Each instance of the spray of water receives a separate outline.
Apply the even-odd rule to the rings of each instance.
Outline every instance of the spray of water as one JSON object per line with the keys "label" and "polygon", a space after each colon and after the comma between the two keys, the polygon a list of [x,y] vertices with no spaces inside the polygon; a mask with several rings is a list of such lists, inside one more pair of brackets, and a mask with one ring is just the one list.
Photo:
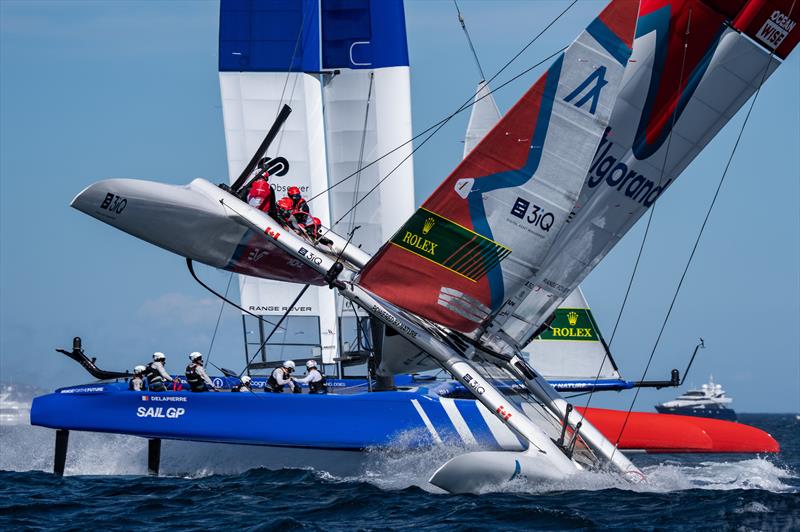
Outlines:
{"label": "spray of water", "polygon": [[[162,474],[194,478],[215,474],[236,475],[254,468],[281,469],[306,469],[330,482],[365,482],[386,490],[399,490],[414,486],[433,492],[440,491],[427,481],[436,469],[455,456],[474,450],[460,442],[446,442],[442,445],[418,447],[427,435],[412,431],[397,435],[390,447],[370,449],[363,453],[269,448],[264,447],[165,441],[162,450]],[[485,490],[493,492],[530,493],[584,490],[593,491],[613,488],[641,492],[661,493],[693,489],[716,490],[765,490],[778,493],[796,491],[796,473],[765,458],[758,457],[741,460],[709,460],[692,462],[667,460],[643,467],[648,482],[632,485],[611,472],[581,472],[563,481],[533,484],[522,478]],[[142,438],[108,434],[72,432],[66,470],[67,475],[146,475],[146,441]],[[22,425],[0,427],[0,469],[9,471],[52,470],[54,434],[52,430]]]}

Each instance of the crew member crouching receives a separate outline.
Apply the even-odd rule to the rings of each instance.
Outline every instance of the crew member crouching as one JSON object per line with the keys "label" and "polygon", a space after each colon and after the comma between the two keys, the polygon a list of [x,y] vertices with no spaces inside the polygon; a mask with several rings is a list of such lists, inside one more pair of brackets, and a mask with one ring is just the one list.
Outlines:
{"label": "crew member crouching", "polygon": [[295,383],[307,383],[308,385],[310,394],[325,394],[328,392],[324,375],[322,375],[318,368],[317,362],[314,360],[309,360],[306,362],[307,372],[306,377],[295,379]]}
{"label": "crew member crouching", "polygon": [[144,391],[146,388],[146,386],[144,374],[146,370],[145,366],[141,365],[134,366],[133,375],[129,382],[129,390],[134,391]]}
{"label": "crew member crouching", "polygon": [[203,365],[202,354],[198,352],[193,352],[189,355],[190,363],[186,369],[185,373],[186,379],[192,392],[218,391],[204,369]]}
{"label": "crew member crouching", "polygon": [[167,390],[165,382],[173,383],[173,379],[165,369],[166,357],[164,353],[156,351],[153,355],[153,361],[146,366],[144,373],[149,391],[154,392],[163,392]]}
{"label": "crew member crouching", "polygon": [[287,360],[283,362],[282,366],[275,369],[268,379],[265,387],[265,391],[277,393],[282,393],[285,386],[288,386],[295,393],[300,393],[300,387],[296,384],[290,374],[295,371],[295,363],[291,360]]}
{"label": "crew member crouching", "polygon": [[241,382],[238,384],[233,386],[231,389],[232,392],[252,392],[252,386],[251,377],[247,375],[241,376]]}

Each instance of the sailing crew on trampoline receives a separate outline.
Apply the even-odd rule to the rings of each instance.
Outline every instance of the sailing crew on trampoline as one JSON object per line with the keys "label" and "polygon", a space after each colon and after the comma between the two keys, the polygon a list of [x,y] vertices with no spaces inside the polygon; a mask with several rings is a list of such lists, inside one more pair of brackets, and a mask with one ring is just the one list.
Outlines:
{"label": "sailing crew on trampoline", "polygon": [[296,384],[303,383],[307,383],[308,385],[310,394],[325,394],[328,392],[324,375],[322,375],[318,368],[317,362],[313,360],[306,361],[307,373],[305,377],[294,380]]}
{"label": "sailing crew on trampoline", "polygon": [[234,385],[231,389],[232,392],[252,392],[252,386],[251,377],[247,375],[243,375],[240,380],[241,380],[240,384]]}
{"label": "sailing crew on trampoline", "polygon": [[289,197],[285,197],[277,202],[276,219],[285,226],[296,229],[298,225],[297,219],[295,218],[292,200]]}
{"label": "sailing crew on trampoline", "polygon": [[247,200],[248,204],[274,217],[275,211],[275,199],[274,188],[270,185],[266,179],[258,178],[253,183],[248,193]]}
{"label": "sailing crew on trampoline", "polygon": [[299,187],[293,186],[287,190],[288,196],[292,201],[292,205],[295,217],[300,224],[306,225],[309,221],[310,215],[310,211],[306,201],[302,196]]}
{"label": "sailing crew on trampoline", "polygon": [[162,392],[167,390],[165,382],[173,383],[173,379],[165,369],[166,355],[161,352],[155,352],[153,355],[153,361],[146,366],[144,374],[146,378],[149,391],[154,392]]}
{"label": "sailing crew on trampoline", "polygon": [[291,360],[287,360],[283,362],[282,366],[275,369],[268,379],[265,387],[265,391],[277,393],[282,393],[285,386],[288,385],[291,390],[295,393],[299,393],[300,387],[296,384],[290,374],[295,371],[295,363]]}
{"label": "sailing crew on trampoline", "polygon": [[202,354],[198,352],[192,352],[189,356],[190,362],[185,371],[186,379],[192,392],[218,391],[211,380],[208,376],[203,366]]}
{"label": "sailing crew on trampoline", "polygon": [[134,367],[133,373],[133,377],[129,380],[129,390],[134,391],[144,391],[146,385],[144,375],[146,369],[145,366],[138,365]]}

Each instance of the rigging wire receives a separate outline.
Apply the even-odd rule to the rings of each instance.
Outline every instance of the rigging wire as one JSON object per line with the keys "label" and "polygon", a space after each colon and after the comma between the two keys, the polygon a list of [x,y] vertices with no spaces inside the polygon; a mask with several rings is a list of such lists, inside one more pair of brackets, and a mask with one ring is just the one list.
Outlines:
{"label": "rigging wire", "polygon": [[269,334],[260,345],[259,349],[254,352],[253,356],[249,359],[247,364],[243,370],[239,374],[239,379],[246,372],[257,355],[263,351],[267,343],[278,329],[283,322],[288,316],[297,303],[307,290],[311,284],[305,284],[293,301],[288,307],[286,311],[277,322]]}
{"label": "rigging wire", "polygon": [[[591,403],[603,368],[610,354],[610,349],[626,306],[639,265],[651,226],[658,201],[656,200],[649,211],[644,234],[642,238],[633,269],[630,276],[627,288],[614,325],[609,341],[606,345],[605,353],[597,372],[592,389],[588,393],[588,397],[579,421],[584,422],[585,414]],[[675,107],[672,112],[670,130],[667,140],[664,158],[660,171],[658,186],[662,185],[665,174],[679,109],[680,101],[680,93],[683,87],[683,82],[685,73],[686,59],[688,52],[688,42],[691,26],[692,7],[689,11],[686,29],[684,33],[684,42],[681,68],[676,92]]]}
{"label": "rigging wire", "polygon": [[207,290],[225,302],[235,307],[245,313],[263,322],[276,327],[276,324],[265,319],[261,316],[253,313],[247,310],[230,300],[225,296],[217,292],[201,281],[194,270],[192,259],[186,258],[187,268],[194,279]]}
{"label": "rigging wire", "polygon": [[[336,225],[372,193],[418,150],[423,146],[454,117],[483,99],[535,69],[559,54],[564,51],[567,47],[565,46],[550,55],[499,86],[480,97],[473,100],[469,100],[458,109],[442,120],[396,148],[375,161],[365,166],[366,168],[377,162],[384,157],[390,154],[428,132],[431,131],[428,136],[396,165],[382,178],[355,204],[340,218],[331,225],[331,228]],[[348,177],[332,185],[327,189],[313,198],[325,193],[329,190],[346,180],[351,176]]]}
{"label": "rigging wire", "polygon": [[481,81],[485,80],[486,78],[485,74],[478,57],[476,50],[474,46],[471,38],[466,26],[464,18],[460,10],[457,0],[453,0],[454,5],[457,11],[458,17],[459,22],[468,42],[469,46],[478,69],[481,77]]}
{"label": "rigging wire", "polygon": [[[471,96],[453,113],[382,155],[376,159],[330,186],[307,200],[309,202],[327,193],[332,189],[352,178],[359,172],[372,166],[417,139],[435,129],[434,134],[446,123],[458,114],[471,107],[477,102],[508,85],[563,51],[568,47],[565,46],[531,67],[525,70],[476,100],[477,92]],[[487,85],[494,80],[519,57],[551,27],[559,20],[576,4],[578,0],[573,0],[567,7],[541,30],[516,54],[503,65],[487,82]],[[402,164],[412,155],[408,154],[397,166],[363,197],[362,201],[372,192]]]}
{"label": "rigging wire", "polygon": [[[356,181],[353,192],[353,197],[352,202],[355,203],[358,198],[358,194],[360,186],[361,174],[361,170],[360,169],[363,164],[364,151],[367,132],[370,108],[374,79],[374,72],[370,72],[368,92],[366,102],[364,120],[359,155],[358,168],[356,177]],[[348,230],[351,230],[355,224],[356,211],[353,210],[350,220]]]}
{"label": "rigging wire", "polygon": [[[725,180],[756,102],[771,66],[774,54],[774,49],[770,54],[759,84],[752,99],[718,184],[696,238],[691,252],[678,283],[674,294],[667,311],[643,372],[640,380],[644,380],[672,312],[681,289],[698,247],[709,218],[718,198],[721,188]],[[620,440],[626,427],[631,413],[639,394],[641,388],[637,388],[615,442],[611,457],[613,460],[613,455],[616,451]],[[794,1],[789,12],[790,16],[795,4]]]}
{"label": "rigging wire", "polygon": [[[210,363],[211,355],[213,347],[218,330],[221,319],[222,314],[225,306],[225,300],[223,299],[221,303],[219,312],[218,316],[210,344],[207,352],[206,361],[209,365]],[[228,280],[224,296],[227,298],[233,276],[233,272],[231,272]]]}

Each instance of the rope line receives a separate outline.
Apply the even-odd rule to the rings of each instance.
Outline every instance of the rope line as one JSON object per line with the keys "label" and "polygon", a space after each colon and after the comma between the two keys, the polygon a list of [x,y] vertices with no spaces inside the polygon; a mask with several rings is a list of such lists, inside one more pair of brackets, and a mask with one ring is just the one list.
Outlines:
{"label": "rope line", "polygon": [[[698,247],[709,218],[718,198],[721,188],[726,178],[733,159],[738,148],[744,132],[770,67],[774,53],[774,50],[769,56],[760,82],[754,94],[722,174],[693,246],[692,250],[683,271],[668,309],[640,380],[644,380],[672,312],[681,289]],[[626,427],[631,413],[639,394],[641,388],[637,388],[615,442],[611,457],[612,459]],[[793,2],[790,16],[795,3]]]}

